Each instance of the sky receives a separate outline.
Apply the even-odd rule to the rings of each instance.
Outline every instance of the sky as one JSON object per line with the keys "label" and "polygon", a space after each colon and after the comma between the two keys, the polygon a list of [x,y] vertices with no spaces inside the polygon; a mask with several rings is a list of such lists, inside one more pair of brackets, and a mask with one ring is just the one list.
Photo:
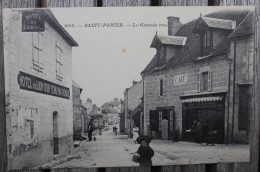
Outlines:
{"label": "sky", "polygon": [[[112,8],[114,7],[96,8],[90,8],[70,8],[64,9],[62,8],[52,9],[52,12],[60,23],[77,42],[80,46],[72,48],[72,78],[83,90],[81,96],[83,103],[89,98],[98,106],[102,106],[103,103],[113,100],[114,98],[123,99],[123,94],[126,88],[131,87],[133,80],[138,81],[142,80],[140,74],[154,56],[157,51],[153,48],[149,48],[156,33],[164,35],[168,35],[167,17],[172,16],[179,17],[181,22],[184,24],[203,15],[229,7],[122,7]],[[108,27],[108,23],[122,23],[123,27]],[[141,25],[144,24],[157,24],[157,26],[146,27]],[[101,23],[100,27],[90,27],[95,23]],[[138,25],[140,27],[132,27]]]}

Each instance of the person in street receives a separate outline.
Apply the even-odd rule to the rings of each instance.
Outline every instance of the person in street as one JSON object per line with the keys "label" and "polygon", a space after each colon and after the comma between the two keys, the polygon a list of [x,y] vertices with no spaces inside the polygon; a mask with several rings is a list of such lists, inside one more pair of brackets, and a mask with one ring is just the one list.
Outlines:
{"label": "person in street", "polygon": [[198,121],[196,125],[196,140],[198,143],[202,143],[202,136],[203,134],[202,129],[202,125],[200,121]]}
{"label": "person in street", "polygon": [[154,155],[154,151],[149,145],[150,141],[151,143],[151,138],[147,136],[140,136],[137,138],[137,142],[141,145],[140,146],[138,149],[137,154],[141,155],[140,156],[139,160],[139,164],[141,167],[146,166],[152,166],[152,160],[151,160]]}
{"label": "person in street", "polygon": [[135,124],[135,127],[133,129],[133,134],[132,132],[133,136],[133,140],[136,144],[137,143],[136,140],[139,136],[139,129]]}
{"label": "person in street", "polygon": [[117,135],[117,127],[115,125],[114,130],[114,134]]}
{"label": "person in street", "polygon": [[88,130],[88,137],[89,141],[92,141],[92,134],[94,130],[93,126],[94,125],[90,124]]}

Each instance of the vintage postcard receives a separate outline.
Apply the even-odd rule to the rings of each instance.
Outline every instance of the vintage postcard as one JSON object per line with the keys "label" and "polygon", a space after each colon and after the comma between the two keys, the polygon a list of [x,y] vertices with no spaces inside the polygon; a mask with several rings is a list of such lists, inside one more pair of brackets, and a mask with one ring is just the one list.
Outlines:
{"label": "vintage postcard", "polygon": [[254,7],[166,7],[142,8],[131,7],[127,8],[8,9],[4,9],[4,41],[7,131],[8,165],[10,170],[17,169],[87,168],[92,167],[118,167],[236,162],[248,162],[250,155],[251,124],[253,115],[254,51]]}

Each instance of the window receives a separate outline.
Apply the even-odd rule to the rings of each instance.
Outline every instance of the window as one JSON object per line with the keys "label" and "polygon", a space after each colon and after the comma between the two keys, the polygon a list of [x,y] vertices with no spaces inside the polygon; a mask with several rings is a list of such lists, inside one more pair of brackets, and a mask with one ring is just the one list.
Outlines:
{"label": "window", "polygon": [[161,67],[166,64],[166,50],[165,46],[163,46],[159,49],[157,49],[157,67]]}
{"label": "window", "polygon": [[62,59],[63,61],[62,57],[63,51],[61,45],[62,44],[57,44],[56,47],[56,79],[60,80],[60,82],[63,78],[63,66]]}
{"label": "window", "polygon": [[249,51],[248,54],[248,78],[251,79],[253,78],[253,64],[254,52],[253,51]]}
{"label": "window", "polygon": [[208,72],[203,72],[201,76],[202,76],[201,89],[201,91],[204,91],[208,90]]}
{"label": "window", "polygon": [[38,32],[34,32],[32,33],[33,47],[33,69],[35,69],[37,71],[42,73],[43,71],[44,60],[43,57],[44,59],[43,52],[43,33]]}
{"label": "window", "polygon": [[211,72],[209,71],[204,71],[197,74],[197,92],[204,91],[210,91],[212,90],[211,77]]}
{"label": "window", "polygon": [[160,79],[159,82],[159,96],[161,96],[165,95],[165,88],[166,90],[165,85],[165,80],[164,79]]}
{"label": "window", "polygon": [[34,135],[34,121],[32,119],[30,122],[30,133],[32,139]]}
{"label": "window", "polygon": [[212,32],[210,31],[206,31],[205,33],[201,35],[201,56],[203,56],[207,55],[211,52],[212,42]]}

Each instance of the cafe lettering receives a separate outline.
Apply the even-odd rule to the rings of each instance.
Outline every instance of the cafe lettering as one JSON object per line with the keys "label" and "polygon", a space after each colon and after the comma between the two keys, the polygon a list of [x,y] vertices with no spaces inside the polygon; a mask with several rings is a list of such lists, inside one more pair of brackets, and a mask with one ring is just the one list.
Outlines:
{"label": "cafe lettering", "polygon": [[70,97],[70,92],[69,88],[50,82],[23,72],[20,72],[18,76],[18,83],[21,89],[27,90],[49,95],[67,99],[71,98]]}

